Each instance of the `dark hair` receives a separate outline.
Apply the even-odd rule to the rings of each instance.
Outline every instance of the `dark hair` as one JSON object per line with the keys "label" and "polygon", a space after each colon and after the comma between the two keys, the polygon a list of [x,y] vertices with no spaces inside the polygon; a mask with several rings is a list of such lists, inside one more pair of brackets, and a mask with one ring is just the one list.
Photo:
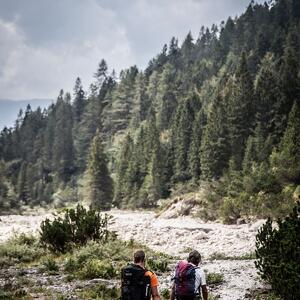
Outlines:
{"label": "dark hair", "polygon": [[140,263],[145,261],[145,252],[143,250],[139,250],[135,252],[134,255],[134,263]]}
{"label": "dark hair", "polygon": [[199,252],[196,250],[192,250],[194,251],[190,252],[187,260],[189,261],[187,262],[190,262],[196,265],[198,265],[199,264],[201,260],[201,256]]}

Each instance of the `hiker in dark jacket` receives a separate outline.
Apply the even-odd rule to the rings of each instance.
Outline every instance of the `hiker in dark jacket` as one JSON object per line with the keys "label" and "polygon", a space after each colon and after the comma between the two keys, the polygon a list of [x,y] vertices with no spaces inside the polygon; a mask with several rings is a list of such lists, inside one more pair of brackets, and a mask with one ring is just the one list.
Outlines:
{"label": "hiker in dark jacket", "polygon": [[122,273],[121,300],[161,300],[158,290],[158,286],[159,284],[158,279],[155,273],[146,269],[145,266],[145,255],[144,251],[140,250],[134,253],[134,263],[127,266],[123,268]]}
{"label": "hiker in dark jacket", "polygon": [[170,300],[194,300],[201,299],[201,292],[202,290],[203,299],[206,300],[208,299],[208,292],[207,290],[205,274],[202,269],[198,266],[201,261],[201,254],[195,250],[191,252],[190,251],[187,261],[183,260],[178,262],[176,266],[175,273],[173,278],[174,282],[172,286]]}

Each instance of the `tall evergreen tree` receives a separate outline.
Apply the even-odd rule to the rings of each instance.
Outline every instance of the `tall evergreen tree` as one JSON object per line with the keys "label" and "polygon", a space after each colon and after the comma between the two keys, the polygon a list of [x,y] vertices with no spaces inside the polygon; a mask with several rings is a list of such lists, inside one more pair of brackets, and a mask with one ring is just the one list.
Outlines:
{"label": "tall evergreen tree", "polygon": [[208,118],[201,144],[200,153],[201,171],[201,175],[203,179],[214,179],[219,178],[227,167],[230,154],[229,136],[228,132],[226,116],[224,105],[224,101],[220,95],[218,95],[212,105],[210,113],[208,114]]}
{"label": "tall evergreen tree", "polygon": [[158,100],[158,108],[157,119],[158,127],[161,131],[169,127],[173,114],[175,111],[177,106],[176,83],[176,70],[172,64],[166,64],[162,73],[158,89],[157,102]]}
{"label": "tall evergreen tree", "polygon": [[262,129],[263,139],[266,139],[270,135],[274,143],[274,144],[278,143],[280,138],[282,134],[282,114],[280,108],[284,100],[284,96],[281,91],[279,78],[278,73],[275,66],[274,56],[269,52],[262,61],[261,66],[257,74],[255,82],[255,93],[257,101],[256,114],[256,121],[260,123],[261,129]]}
{"label": "tall evergreen tree", "polygon": [[292,182],[298,184],[300,183],[300,138],[299,134],[300,130],[300,111],[299,102],[295,101],[291,111],[289,115],[287,127],[279,147],[278,151],[275,150],[272,154],[271,159],[273,169],[279,178],[284,181]]}
{"label": "tall evergreen tree", "polygon": [[113,193],[113,182],[110,176],[109,171],[107,165],[107,159],[106,155],[104,151],[104,147],[99,130],[97,130],[94,138],[93,138],[90,150],[87,169],[88,181],[87,185],[88,191],[88,198],[93,208],[104,210],[110,209],[112,203]]}
{"label": "tall evergreen tree", "polygon": [[58,177],[57,183],[59,184],[61,180],[64,184],[70,179],[73,174],[75,170],[74,151],[72,129],[73,123],[72,114],[71,99],[70,94],[66,93],[64,97],[62,90],[57,101],[55,115],[54,142],[53,140],[53,165],[57,173]]}
{"label": "tall evergreen tree", "polygon": [[202,142],[204,128],[206,124],[206,116],[203,110],[201,109],[197,114],[195,119],[193,123],[192,135],[191,142],[188,154],[188,158],[189,172],[194,179],[197,180],[199,179],[201,174],[200,154],[201,140]]}
{"label": "tall evergreen tree", "polygon": [[73,118],[75,123],[79,123],[81,121],[84,110],[85,104],[85,94],[81,83],[81,79],[78,77],[76,80],[74,90],[73,110]]}
{"label": "tall evergreen tree", "polygon": [[235,76],[234,81],[232,95],[230,99],[228,117],[229,115],[229,126],[231,142],[231,148],[232,156],[238,169],[241,169],[243,159],[244,149],[247,140],[249,136],[253,129],[254,123],[254,109],[255,105],[253,87],[253,82],[250,75],[248,70],[246,56],[245,52],[244,52],[239,63]]}
{"label": "tall evergreen tree", "polygon": [[113,201],[114,205],[119,207],[123,205],[124,203],[124,199],[127,195],[126,185],[127,179],[126,177],[128,168],[129,168],[129,164],[132,158],[133,145],[133,141],[130,135],[128,134],[127,134],[124,139],[121,150],[120,149],[118,160],[117,158],[116,177],[116,181],[114,193],[114,197]]}

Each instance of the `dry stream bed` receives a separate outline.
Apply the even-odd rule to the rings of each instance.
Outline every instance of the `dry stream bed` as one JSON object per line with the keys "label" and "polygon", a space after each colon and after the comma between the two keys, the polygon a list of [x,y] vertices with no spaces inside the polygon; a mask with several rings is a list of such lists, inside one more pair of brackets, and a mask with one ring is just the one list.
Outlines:
{"label": "dry stream bed", "polygon": [[[180,217],[173,219],[169,219],[161,217],[157,218],[153,212],[134,212],[113,210],[109,213],[112,217],[108,229],[115,231],[121,239],[126,240],[133,239],[146,245],[154,250],[175,256],[183,259],[192,248],[200,251],[203,257],[202,268],[210,273],[221,273],[224,277],[223,284],[211,286],[211,292],[220,299],[228,300],[249,299],[251,291],[263,288],[256,271],[253,259],[245,259],[255,250],[255,236],[258,229],[263,223],[262,219],[252,224],[228,225],[217,223],[205,223],[200,220],[189,217]],[[61,293],[71,299],[76,299],[72,292],[103,281],[99,279],[84,281],[75,280],[68,282],[67,278],[61,275],[53,275],[41,274],[35,267],[23,269],[22,279],[25,285],[32,284],[39,288],[33,296],[39,299],[56,299],[51,297],[51,293]],[[41,222],[47,217],[51,217],[50,213],[43,212],[36,215],[9,215],[0,217],[0,242],[4,241],[16,233],[37,233]],[[0,286],[7,284],[13,284],[10,279],[20,275],[20,270],[14,267],[0,271]],[[170,287],[171,274],[166,274],[160,279],[161,289]],[[42,296],[44,287],[49,291],[48,296]],[[212,256],[218,259],[211,260]],[[116,282],[111,281],[112,286]]]}

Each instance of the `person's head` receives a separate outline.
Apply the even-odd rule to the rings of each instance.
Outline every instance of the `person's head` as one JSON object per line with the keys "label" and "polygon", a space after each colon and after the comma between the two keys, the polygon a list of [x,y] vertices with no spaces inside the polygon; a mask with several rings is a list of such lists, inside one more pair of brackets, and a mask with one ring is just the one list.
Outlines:
{"label": "person's head", "polygon": [[195,265],[198,265],[201,261],[201,257],[200,253],[196,250],[192,250],[194,251],[190,252],[188,257],[187,261]]}
{"label": "person's head", "polygon": [[144,264],[145,262],[145,252],[143,250],[139,250],[135,252],[134,255],[134,263],[137,264]]}

